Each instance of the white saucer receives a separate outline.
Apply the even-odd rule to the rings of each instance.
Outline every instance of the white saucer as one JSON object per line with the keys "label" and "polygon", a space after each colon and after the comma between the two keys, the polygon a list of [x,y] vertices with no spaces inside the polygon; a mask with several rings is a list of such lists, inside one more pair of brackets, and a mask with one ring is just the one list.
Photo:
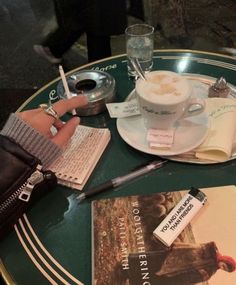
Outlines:
{"label": "white saucer", "polygon": [[[214,164],[219,162],[204,160],[197,158],[192,150],[203,142],[207,136],[209,125],[208,118],[206,113],[203,113],[197,116],[190,117],[180,122],[180,124],[175,134],[175,139],[173,147],[168,150],[157,150],[149,148],[146,141],[146,131],[141,116],[139,116],[117,119],[117,128],[120,135],[129,145],[141,151],[151,154],[162,156],[168,156],[168,159],[175,161],[182,162],[200,164]],[[193,97],[202,98],[208,98],[208,89],[216,80],[216,78],[204,75],[194,74],[183,74],[191,83],[193,87]],[[231,92],[228,98],[236,99],[236,87],[230,84],[228,84],[231,88]],[[235,142],[233,147],[232,156],[226,161],[236,159],[236,135],[235,138]],[[135,94],[134,89],[125,100],[130,100],[134,98]]]}
{"label": "white saucer", "polygon": [[187,118],[180,121],[178,127],[176,128],[173,146],[169,149],[154,149],[150,148],[146,140],[147,130],[144,125],[143,118],[139,115],[131,117],[121,118],[117,119],[117,128],[120,135],[126,143],[138,150],[147,153],[155,155],[164,156],[171,156],[181,154],[189,151],[195,148],[201,144],[205,139],[207,135],[209,127],[209,123],[207,114],[203,112],[199,115]]}

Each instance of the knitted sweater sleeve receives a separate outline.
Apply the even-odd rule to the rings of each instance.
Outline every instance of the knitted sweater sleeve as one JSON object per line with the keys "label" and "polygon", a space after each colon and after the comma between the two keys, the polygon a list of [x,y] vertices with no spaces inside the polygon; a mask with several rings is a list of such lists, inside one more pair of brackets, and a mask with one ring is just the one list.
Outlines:
{"label": "knitted sweater sleeve", "polygon": [[6,123],[0,133],[5,136],[9,137],[15,140],[19,144],[27,151],[38,158],[42,162],[43,168],[48,168],[49,165],[62,153],[62,149],[55,144],[45,136],[40,133],[31,126],[21,119],[16,113],[12,113],[9,117]]}

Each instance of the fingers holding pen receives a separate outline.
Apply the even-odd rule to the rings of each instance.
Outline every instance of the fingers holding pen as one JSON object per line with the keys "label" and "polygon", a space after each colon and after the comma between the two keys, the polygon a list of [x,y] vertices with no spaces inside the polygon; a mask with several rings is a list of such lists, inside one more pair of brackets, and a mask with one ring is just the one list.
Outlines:
{"label": "fingers holding pen", "polygon": [[60,147],[62,147],[66,145],[66,144],[72,136],[73,135],[76,128],[78,126],[80,122],[80,118],[78,117],[72,117],[67,123],[63,124],[63,126],[59,128],[57,133],[51,138],[52,141]]}
{"label": "fingers holding pen", "polygon": [[[51,139],[54,143],[62,147],[66,144],[71,137],[73,135],[76,128],[78,126],[80,122],[80,118],[78,117],[72,117],[68,122],[64,123],[60,120],[56,120],[53,125],[57,128],[58,132]],[[78,96],[65,100],[61,100],[57,102],[53,105],[53,107],[56,111],[59,117],[68,112],[74,109],[85,106],[88,102],[86,97],[84,96]]]}

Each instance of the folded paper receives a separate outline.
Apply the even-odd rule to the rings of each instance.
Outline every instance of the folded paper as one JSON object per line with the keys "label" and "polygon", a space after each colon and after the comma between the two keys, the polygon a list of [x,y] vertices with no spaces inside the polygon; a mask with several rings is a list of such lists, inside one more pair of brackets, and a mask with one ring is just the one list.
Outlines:
{"label": "folded paper", "polygon": [[108,110],[109,114],[111,118],[123,118],[138,115],[140,115],[140,112],[138,103],[136,99],[132,99],[132,100],[119,103],[107,103],[106,106]]}
{"label": "folded paper", "polygon": [[199,147],[195,149],[195,156],[200,159],[207,160],[211,160],[219,162],[226,161],[231,157],[233,144],[234,142],[236,127],[236,101],[232,99],[228,98],[210,98],[206,100],[206,111],[209,115],[210,122],[210,126],[209,133],[206,139]]}

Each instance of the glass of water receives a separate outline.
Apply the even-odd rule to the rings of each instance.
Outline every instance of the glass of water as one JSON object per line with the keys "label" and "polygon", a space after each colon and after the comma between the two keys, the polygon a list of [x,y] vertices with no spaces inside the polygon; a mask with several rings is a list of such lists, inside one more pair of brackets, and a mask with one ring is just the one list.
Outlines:
{"label": "glass of water", "polygon": [[128,58],[137,58],[139,62],[142,69],[145,73],[151,71],[153,64],[153,59],[154,37],[154,27],[146,24],[133,24],[135,25],[128,26],[125,31],[126,39],[127,64],[128,72],[129,77],[133,78],[137,78],[138,76],[135,71],[132,64]]}

